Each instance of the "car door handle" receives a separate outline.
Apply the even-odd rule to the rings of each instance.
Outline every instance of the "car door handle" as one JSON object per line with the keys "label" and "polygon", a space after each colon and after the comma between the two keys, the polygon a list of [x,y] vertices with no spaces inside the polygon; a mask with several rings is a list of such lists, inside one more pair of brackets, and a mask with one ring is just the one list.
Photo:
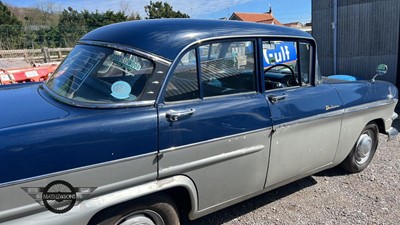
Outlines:
{"label": "car door handle", "polygon": [[286,94],[281,94],[283,95],[268,95],[268,99],[274,104],[277,102],[286,98]]}
{"label": "car door handle", "polygon": [[168,121],[173,122],[180,120],[178,119],[180,118],[189,116],[195,113],[195,109],[190,109],[186,110],[178,111],[171,110],[167,112],[166,113],[166,117]]}

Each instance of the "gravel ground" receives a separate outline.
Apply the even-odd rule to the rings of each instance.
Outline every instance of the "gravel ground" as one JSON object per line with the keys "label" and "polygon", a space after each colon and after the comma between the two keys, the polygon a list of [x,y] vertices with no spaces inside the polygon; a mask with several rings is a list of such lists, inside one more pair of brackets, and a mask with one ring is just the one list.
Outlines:
{"label": "gravel ground", "polygon": [[0,59],[0,69],[6,69],[17,68],[21,68],[30,67],[31,65],[24,60],[18,59]]}
{"label": "gravel ground", "polygon": [[[183,224],[195,225],[206,224],[214,225],[225,224],[308,224],[391,224],[396,225],[400,224],[400,137],[387,143],[385,135],[381,135],[378,149],[372,162],[365,170],[357,174],[347,174],[339,168],[334,168],[303,179],[243,202],[191,222],[183,222]],[[400,130],[400,120],[396,119],[393,126]]]}

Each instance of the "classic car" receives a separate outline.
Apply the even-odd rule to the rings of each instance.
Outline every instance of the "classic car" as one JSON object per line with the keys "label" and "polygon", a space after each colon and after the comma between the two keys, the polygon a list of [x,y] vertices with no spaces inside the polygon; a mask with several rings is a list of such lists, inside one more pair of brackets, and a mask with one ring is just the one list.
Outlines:
{"label": "classic car", "polygon": [[[0,170],[0,223],[5,224],[137,224],[176,225],[184,215],[192,220],[323,170],[340,165],[351,173],[363,171],[371,161],[377,148],[379,132],[388,135],[389,139],[396,137],[397,131],[390,126],[397,115],[394,110],[398,100],[398,90],[394,85],[375,79],[350,81],[321,77],[318,65],[316,41],[310,35],[299,30],[277,26],[242,22],[186,19],[162,19],[119,23],[96,29],[83,36],[68,56],[46,82],[4,86],[0,88]],[[383,75],[388,68],[381,64],[376,75]]]}

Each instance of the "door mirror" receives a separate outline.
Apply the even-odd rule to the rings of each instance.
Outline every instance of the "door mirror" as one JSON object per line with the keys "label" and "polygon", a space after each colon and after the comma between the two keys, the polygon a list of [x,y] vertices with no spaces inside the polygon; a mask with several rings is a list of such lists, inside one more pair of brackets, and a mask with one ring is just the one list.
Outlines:
{"label": "door mirror", "polygon": [[381,76],[386,74],[388,70],[388,66],[385,64],[379,64],[381,65],[377,65],[379,66],[377,67],[375,76],[373,77],[371,81],[374,82],[376,77]]}
{"label": "door mirror", "polygon": [[382,64],[378,65],[378,66],[376,70],[376,73],[379,75],[384,75],[386,74],[388,69],[387,65],[383,64]]}

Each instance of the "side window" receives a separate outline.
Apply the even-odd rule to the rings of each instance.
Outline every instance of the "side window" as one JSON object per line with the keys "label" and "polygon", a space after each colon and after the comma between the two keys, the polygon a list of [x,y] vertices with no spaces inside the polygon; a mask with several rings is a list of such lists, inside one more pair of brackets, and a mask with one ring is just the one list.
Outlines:
{"label": "side window", "polygon": [[198,80],[197,76],[196,55],[196,50],[194,49],[185,54],[181,59],[172,76],[169,81],[164,98],[165,102],[189,100],[199,98]]}
{"label": "side window", "polygon": [[238,41],[236,42],[222,42],[203,45],[199,47],[200,54],[201,76],[201,81],[203,89],[203,96],[207,97],[240,93],[251,92],[256,91],[256,78],[254,58],[254,43],[251,41]]}
{"label": "side window", "polygon": [[292,87],[309,84],[310,82],[310,69],[312,46],[308,43],[288,41],[263,41],[263,63],[265,75],[265,89],[268,90],[280,88]]}

